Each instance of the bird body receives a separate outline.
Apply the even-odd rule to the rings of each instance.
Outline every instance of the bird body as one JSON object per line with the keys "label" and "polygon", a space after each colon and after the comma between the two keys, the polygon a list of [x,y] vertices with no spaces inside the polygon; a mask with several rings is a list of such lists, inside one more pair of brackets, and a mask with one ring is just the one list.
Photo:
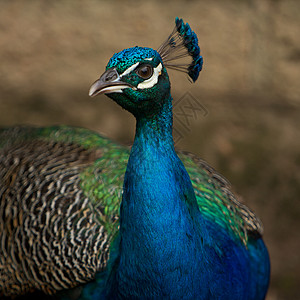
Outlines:
{"label": "bird body", "polygon": [[123,50],[112,57],[103,75],[91,86],[90,96],[104,93],[135,116],[137,122],[135,139],[131,150],[116,144],[88,130],[63,126],[43,128],[17,127],[0,131],[0,227],[0,294],[10,296],[24,293],[37,289],[49,294],[64,290],[57,295],[66,299],[217,299],[264,299],[269,282],[269,262],[268,253],[262,239],[262,226],[257,217],[231,193],[229,183],[203,161],[193,155],[175,151],[172,134],[172,100],[166,67],[183,70],[182,65],[176,65],[172,62],[185,55],[180,51],[185,50],[192,60],[184,69],[193,81],[197,79],[202,66],[202,59],[196,35],[182,20],[176,19],[176,28],[158,51],[148,48],[135,47]]}

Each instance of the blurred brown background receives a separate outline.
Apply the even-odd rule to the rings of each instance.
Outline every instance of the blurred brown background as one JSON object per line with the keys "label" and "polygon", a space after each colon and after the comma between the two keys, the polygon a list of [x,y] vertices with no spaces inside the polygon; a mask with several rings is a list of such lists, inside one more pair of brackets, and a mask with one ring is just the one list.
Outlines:
{"label": "blurred brown background", "polygon": [[170,72],[174,101],[181,99],[187,92],[208,111],[206,115],[199,114],[190,119],[188,130],[182,132],[183,138],[176,144],[179,148],[193,152],[205,159],[232,182],[234,188],[256,212],[264,222],[266,243],[269,248],[272,265],[272,276],[268,299],[299,299],[300,269],[300,243],[299,239],[300,211],[300,136],[299,132],[300,118],[300,2],[296,0],[192,1],[82,1],[78,0],[46,1],[0,1],[0,126],[8,126],[16,124],[33,124],[37,125],[66,124],[87,127],[123,143],[131,143],[134,133],[134,119],[105,96],[90,100],[87,94],[90,84],[100,75],[112,54],[125,48],[137,45],[157,48],[173,29],[175,16],[179,16],[189,23],[198,36],[204,60],[204,68],[197,83],[192,85],[186,79],[185,74]]}

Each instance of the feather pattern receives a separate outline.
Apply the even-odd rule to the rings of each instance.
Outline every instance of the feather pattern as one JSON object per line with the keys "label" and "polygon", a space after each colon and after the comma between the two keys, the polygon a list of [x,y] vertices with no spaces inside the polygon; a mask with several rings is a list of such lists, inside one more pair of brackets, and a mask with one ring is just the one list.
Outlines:
{"label": "feather pattern", "polygon": [[[52,294],[59,290],[70,288],[79,283],[83,283],[93,279],[95,273],[106,266],[109,245],[108,240],[108,234],[101,222],[102,212],[97,206],[92,204],[82,188],[81,172],[94,162],[98,155],[97,151],[86,149],[79,145],[59,142],[38,140],[20,142],[13,146],[2,148],[0,154],[0,197],[5,200],[0,203],[0,239],[2,246],[0,252],[0,285],[3,289],[2,293],[6,295],[22,294],[35,289],[41,290],[48,294]],[[91,235],[94,239],[88,239]]]}

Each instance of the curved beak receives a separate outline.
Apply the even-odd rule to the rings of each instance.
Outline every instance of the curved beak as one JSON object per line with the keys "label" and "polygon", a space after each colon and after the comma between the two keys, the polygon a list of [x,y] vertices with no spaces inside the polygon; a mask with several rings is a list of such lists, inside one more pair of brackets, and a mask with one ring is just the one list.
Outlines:
{"label": "curved beak", "polygon": [[103,94],[114,93],[122,93],[122,90],[126,88],[131,88],[136,89],[136,88],[128,83],[124,82],[121,81],[121,78],[118,73],[115,69],[109,69],[103,73],[99,79],[94,82],[90,88],[89,92],[89,96],[93,97],[97,95]]}

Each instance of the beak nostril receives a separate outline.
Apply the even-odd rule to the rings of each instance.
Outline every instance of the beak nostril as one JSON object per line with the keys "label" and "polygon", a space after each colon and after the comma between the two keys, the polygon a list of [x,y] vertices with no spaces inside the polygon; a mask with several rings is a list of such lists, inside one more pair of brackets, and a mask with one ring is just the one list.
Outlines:
{"label": "beak nostril", "polygon": [[114,74],[112,74],[109,76],[109,80],[113,80],[117,78],[118,77]]}
{"label": "beak nostril", "polygon": [[118,79],[118,75],[116,71],[114,70],[112,70],[106,74],[105,75],[103,79],[104,83],[105,82],[113,81]]}

